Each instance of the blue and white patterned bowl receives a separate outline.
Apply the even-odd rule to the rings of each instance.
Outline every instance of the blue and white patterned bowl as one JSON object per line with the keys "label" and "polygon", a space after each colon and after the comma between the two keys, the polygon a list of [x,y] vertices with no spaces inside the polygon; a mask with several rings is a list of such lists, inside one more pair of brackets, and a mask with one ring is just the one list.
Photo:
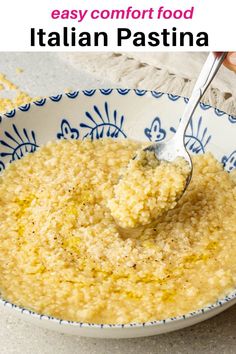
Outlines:
{"label": "blue and white patterned bowl", "polygon": [[[104,137],[116,139],[130,138],[143,141],[157,142],[170,138],[175,132],[188,99],[177,96],[154,91],[121,89],[102,89],[98,90],[88,90],[49,97],[24,106],[0,116],[0,173],[10,163],[21,158],[27,153],[36,151],[38,147],[52,139],[98,139]],[[98,325],[90,323],[76,323],[54,318],[43,314],[38,314],[0,299],[0,305],[23,318],[41,326],[72,334],[95,337],[131,337],[152,335],[167,332],[188,326],[216,315],[236,302],[236,290],[230,295],[203,309],[175,318],[139,324]],[[189,151],[193,154],[198,154],[210,151],[222,162],[226,170],[230,173],[236,166],[236,116],[230,116],[223,112],[201,103],[198,107],[187,130],[185,141]]]}

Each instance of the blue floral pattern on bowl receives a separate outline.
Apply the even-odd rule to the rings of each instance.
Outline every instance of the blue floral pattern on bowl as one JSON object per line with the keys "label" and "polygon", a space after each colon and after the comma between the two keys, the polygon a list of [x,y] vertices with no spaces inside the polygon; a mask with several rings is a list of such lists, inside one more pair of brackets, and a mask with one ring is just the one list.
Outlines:
{"label": "blue floral pattern on bowl", "polygon": [[[121,136],[125,138],[127,137],[123,129],[124,115],[119,116],[117,110],[113,110],[112,113],[109,110],[109,106],[107,102],[105,102],[104,107],[104,111],[101,111],[96,104],[93,107],[93,113],[86,111],[85,114],[87,118],[87,121],[80,124],[80,128],[84,128],[88,131],[83,138],[91,138],[91,140],[103,138],[105,137],[110,138],[117,138]],[[127,94],[127,92],[120,93],[123,95]]]}
{"label": "blue floral pattern on bowl", "polygon": [[61,122],[61,130],[58,134],[57,132],[57,138],[60,139],[66,139],[66,140],[70,139],[74,140],[79,139],[79,130],[75,128],[72,128],[68,120],[64,119]]}
{"label": "blue floral pattern on bowl", "polygon": [[[212,137],[209,133],[208,135],[208,129],[203,127],[203,123],[201,115],[198,120],[193,121],[193,119],[191,119],[185,135],[185,145],[191,153],[199,154],[200,153],[204,153],[207,145],[210,141]],[[176,128],[172,127],[169,129],[174,133],[176,132]]]}
{"label": "blue floral pattern on bowl", "polygon": [[156,117],[153,121],[150,128],[145,128],[144,131],[145,135],[147,136],[150,141],[155,142],[159,142],[165,139],[166,135],[166,131],[162,128],[161,127],[161,121],[159,117]]}
{"label": "blue floral pattern on bowl", "polygon": [[222,163],[226,171],[230,172],[235,169],[236,169],[236,150],[234,151],[228,156],[223,156],[222,161]]}
{"label": "blue floral pattern on bowl", "polygon": [[28,153],[32,153],[35,152],[38,147],[37,143],[36,142],[36,135],[34,131],[32,129],[29,133],[26,128],[23,128],[22,132],[19,131],[15,124],[12,124],[12,128],[13,132],[5,131],[5,138],[4,140],[0,140],[0,156],[3,157],[8,157],[10,158],[10,162],[20,159]]}

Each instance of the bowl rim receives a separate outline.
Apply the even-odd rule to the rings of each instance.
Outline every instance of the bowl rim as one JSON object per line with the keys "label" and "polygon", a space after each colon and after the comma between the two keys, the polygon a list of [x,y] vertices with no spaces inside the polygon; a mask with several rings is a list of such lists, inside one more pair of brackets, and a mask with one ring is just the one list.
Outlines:
{"label": "bowl rim", "polygon": [[[24,307],[16,305],[5,299],[0,296],[0,306],[9,307],[22,314],[28,315],[40,320],[50,321],[60,325],[67,325],[80,328],[111,329],[121,329],[151,327],[158,327],[169,324],[181,322],[184,320],[193,319],[217,309],[236,300],[236,287],[229,294],[219,299],[214,303],[191,312],[181,315],[161,320],[156,320],[144,322],[136,322],[121,324],[103,324],[84,322],[66,320],[44,314],[41,314]],[[13,110],[0,114],[0,125],[5,120],[14,118],[18,112],[27,112],[33,106],[39,108],[45,105],[46,102],[50,101],[55,103],[60,102],[62,98],[75,99],[82,94],[90,97],[97,93],[101,95],[107,96],[115,92],[123,96],[127,95],[131,92],[136,94],[137,96],[141,97],[147,94],[157,99],[163,96],[168,98],[170,101],[174,102],[182,99],[186,104],[188,101],[188,97],[177,95],[155,90],[118,88],[95,88],[97,89],[78,90],[42,98],[39,99],[13,109]],[[227,116],[230,123],[235,124],[236,122],[236,116],[232,116],[221,110],[211,105],[200,102],[198,105],[203,111],[209,110],[214,112],[217,117]]]}
{"label": "bowl rim", "polygon": [[[158,99],[162,97],[162,96],[167,97],[170,101],[174,102],[182,99],[187,104],[189,99],[188,97],[155,90],[140,89],[126,88],[97,88],[93,89],[77,90],[65,93],[62,93],[46,97],[42,97],[37,100],[34,100],[29,103],[19,106],[9,111],[5,112],[0,112],[0,125],[5,118],[11,119],[15,117],[16,113],[20,111],[25,112],[29,111],[32,106],[40,107],[44,106],[46,102],[50,101],[55,103],[59,102],[63,98],[75,99],[82,94],[88,97],[92,97],[96,93],[106,96],[108,96],[115,92],[122,96],[126,96],[130,93],[134,93],[136,95],[140,97],[144,96],[147,94],[152,97]],[[214,106],[200,102],[197,107],[199,107],[204,111],[210,110],[214,112],[217,117],[227,116],[230,123],[236,124],[236,115],[231,115],[222,110],[219,109]]]}

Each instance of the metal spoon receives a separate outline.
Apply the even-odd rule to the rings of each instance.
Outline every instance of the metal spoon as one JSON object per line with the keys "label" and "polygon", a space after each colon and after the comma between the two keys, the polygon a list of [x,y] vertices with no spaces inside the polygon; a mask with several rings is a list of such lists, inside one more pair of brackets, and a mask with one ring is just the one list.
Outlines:
{"label": "metal spoon", "polygon": [[[195,84],[192,94],[187,105],[186,106],[176,133],[173,138],[166,142],[152,144],[143,149],[143,151],[148,151],[153,152],[158,161],[163,160],[169,162],[173,162],[178,158],[184,158],[189,166],[189,172],[186,176],[186,182],[182,190],[178,194],[176,202],[182,197],[188,186],[191,180],[193,167],[191,158],[185,147],[184,139],[186,130],[198,104],[211,82],[215,76],[224,60],[227,54],[226,52],[211,52],[208,57]],[[119,231],[122,237],[133,237],[133,233],[135,230],[135,237],[138,237],[143,231],[143,225],[137,223],[137,225],[131,228],[126,227],[126,228],[119,226]],[[142,156],[139,152],[133,159],[140,159],[145,165],[146,161],[142,160],[146,155]],[[150,227],[156,221],[151,220],[149,226]],[[118,226],[120,220],[116,220]],[[162,211],[163,212],[167,211],[167,209]],[[167,208],[169,207],[167,202]]]}
{"label": "metal spoon", "polygon": [[166,142],[153,144],[144,149],[144,151],[154,151],[155,155],[158,160],[165,160],[169,162],[173,161],[178,157],[182,157],[188,162],[190,169],[189,175],[186,180],[186,184],[185,188],[182,193],[184,193],[190,182],[192,174],[192,161],[190,156],[186,149],[184,141],[185,133],[189,123],[197,106],[208,87],[214,78],[225,58],[228,52],[211,52],[208,57],[202,69],[195,85],[191,96],[182,116],[180,123],[174,137]]}

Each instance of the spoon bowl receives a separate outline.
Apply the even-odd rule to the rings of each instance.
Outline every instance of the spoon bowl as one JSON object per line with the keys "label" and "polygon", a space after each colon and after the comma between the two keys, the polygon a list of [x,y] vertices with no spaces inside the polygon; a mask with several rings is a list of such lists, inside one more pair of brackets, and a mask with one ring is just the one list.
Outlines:
{"label": "spoon bowl", "polygon": [[162,160],[167,161],[172,163],[173,162],[178,158],[182,158],[188,163],[189,169],[189,173],[186,179],[186,184],[183,190],[183,193],[179,196],[179,200],[180,199],[187,188],[191,180],[193,168],[192,161],[190,155],[186,149],[184,143],[179,139],[175,135],[173,138],[166,142],[152,144],[145,148],[144,151],[149,151],[154,152],[155,156],[158,160]]}

